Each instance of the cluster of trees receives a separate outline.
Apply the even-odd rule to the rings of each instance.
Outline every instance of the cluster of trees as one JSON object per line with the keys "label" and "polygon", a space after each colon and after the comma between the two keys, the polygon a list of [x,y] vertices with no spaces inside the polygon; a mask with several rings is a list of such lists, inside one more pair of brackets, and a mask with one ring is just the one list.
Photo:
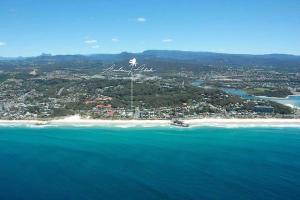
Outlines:
{"label": "cluster of trees", "polygon": [[[270,101],[266,101],[268,102],[258,104],[258,105],[271,106],[274,108],[274,113],[277,114],[292,114],[293,112],[292,108],[289,107],[282,104],[281,104],[274,102]],[[244,109],[249,111],[253,111],[255,106],[257,106],[257,103],[251,101],[244,104]]]}
{"label": "cluster of trees", "polygon": [[292,95],[292,92],[287,88],[276,88],[278,89],[270,88],[255,88],[251,89],[247,89],[248,92],[253,95],[258,96],[276,97],[287,97],[288,95]]}

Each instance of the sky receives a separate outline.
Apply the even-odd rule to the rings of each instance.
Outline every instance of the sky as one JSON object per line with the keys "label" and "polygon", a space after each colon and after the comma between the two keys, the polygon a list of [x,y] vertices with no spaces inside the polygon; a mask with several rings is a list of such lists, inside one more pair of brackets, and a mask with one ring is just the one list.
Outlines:
{"label": "sky", "polygon": [[42,53],[61,54],[82,54],[132,52],[157,49],[195,51],[206,51],[227,53],[254,54],[282,53],[300,55],[300,5],[299,0],[174,0],[42,0],[0,0],[0,56],[8,57],[23,56],[36,56]]}

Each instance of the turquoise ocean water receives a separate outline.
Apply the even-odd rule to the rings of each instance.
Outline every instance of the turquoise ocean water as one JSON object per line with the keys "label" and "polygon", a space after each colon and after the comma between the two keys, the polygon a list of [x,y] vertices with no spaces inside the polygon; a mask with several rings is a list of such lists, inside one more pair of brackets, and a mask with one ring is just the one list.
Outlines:
{"label": "turquoise ocean water", "polygon": [[187,129],[165,128],[103,128],[87,127],[83,128],[61,127],[38,128],[12,127],[1,127],[0,132],[0,199],[6,200],[25,199],[73,199],[119,199],[179,199],[288,199],[300,199],[300,128],[191,128]]}

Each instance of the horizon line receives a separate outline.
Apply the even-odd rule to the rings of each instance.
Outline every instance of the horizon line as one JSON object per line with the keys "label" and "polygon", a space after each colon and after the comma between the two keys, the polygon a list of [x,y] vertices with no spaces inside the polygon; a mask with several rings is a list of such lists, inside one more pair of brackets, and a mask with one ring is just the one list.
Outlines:
{"label": "horizon line", "polygon": [[210,51],[187,50],[169,49],[149,49],[147,50],[140,51],[138,52],[122,51],[118,52],[102,53],[73,53],[57,54],[41,52],[41,53],[37,55],[25,56],[0,56],[0,58],[6,58],[10,59],[17,58],[32,58],[41,56],[45,55],[52,56],[74,56],[79,55],[83,56],[102,55],[116,55],[124,53],[133,54],[141,54],[148,51],[173,51],[182,52],[201,53],[212,53],[216,54],[235,55],[250,55],[254,56],[273,55],[283,55],[296,56],[300,56],[300,54],[286,53],[280,53],[276,52],[270,53],[262,53],[258,54],[254,53],[230,53],[226,52]]}

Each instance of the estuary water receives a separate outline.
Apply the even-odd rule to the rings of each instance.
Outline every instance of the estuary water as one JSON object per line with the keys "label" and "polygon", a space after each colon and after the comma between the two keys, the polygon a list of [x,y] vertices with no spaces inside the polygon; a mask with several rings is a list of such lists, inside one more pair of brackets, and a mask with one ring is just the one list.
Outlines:
{"label": "estuary water", "polygon": [[276,102],[281,104],[297,108],[300,108],[300,96],[298,95],[291,95],[285,98],[274,97],[258,96],[254,96],[249,94],[245,91],[240,89],[228,88],[224,88],[223,91],[229,94],[239,96],[244,99],[263,99]]}
{"label": "estuary water", "polygon": [[180,200],[189,199],[300,199],[300,128],[223,128],[205,127],[184,129],[180,128],[106,128],[86,127],[82,128],[68,127],[28,128],[22,127],[0,127],[0,199],[18,200],[23,199],[50,199],[111,199],[140,199],[176,199]]}
{"label": "estuary water", "polygon": [[273,101],[286,105],[298,108],[299,110],[300,108],[300,97],[299,95],[295,95],[293,96],[288,96],[287,98],[283,98],[269,97],[260,97],[260,98],[268,100]]}

